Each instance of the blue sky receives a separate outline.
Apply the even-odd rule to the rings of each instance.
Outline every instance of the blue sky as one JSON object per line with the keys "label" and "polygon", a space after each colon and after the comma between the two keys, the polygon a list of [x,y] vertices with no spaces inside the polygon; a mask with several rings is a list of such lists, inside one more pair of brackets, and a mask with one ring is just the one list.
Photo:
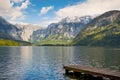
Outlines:
{"label": "blue sky", "polygon": [[119,0],[0,0],[0,16],[4,17],[6,19],[10,22],[15,23],[25,23],[36,24],[47,25],[51,23],[60,21],[62,18],[69,17],[79,16],[79,17],[88,15],[92,16],[104,13],[104,12],[112,10],[120,10]]}
{"label": "blue sky", "polygon": [[[57,16],[56,15],[55,12],[62,8],[64,8],[64,7],[76,4],[79,2],[82,2],[84,0],[31,0],[29,1],[33,4],[29,5],[29,8],[27,10],[27,20],[28,18],[27,22],[30,23],[38,23],[44,20],[48,19],[48,20],[53,18]],[[52,6],[55,8],[50,10],[47,12],[47,13],[40,16],[39,17],[40,10],[44,7],[49,7]]]}

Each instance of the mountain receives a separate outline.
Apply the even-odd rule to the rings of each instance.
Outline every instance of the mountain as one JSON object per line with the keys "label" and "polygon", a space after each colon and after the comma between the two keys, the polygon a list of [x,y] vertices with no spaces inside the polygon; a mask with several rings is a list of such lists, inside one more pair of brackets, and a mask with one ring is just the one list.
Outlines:
{"label": "mountain", "polygon": [[33,42],[37,42],[37,44],[66,44],[72,41],[73,38],[74,40],[74,38],[85,25],[86,27],[86,24],[90,22],[92,19],[90,16],[85,16],[83,17],[74,17],[70,18],[72,17],[67,17],[63,19],[59,22],[57,23],[53,23],[49,25],[48,26],[46,29],[41,29],[33,32],[33,35],[31,37],[31,41]]}
{"label": "mountain", "polygon": [[30,40],[29,41],[33,43],[39,42],[41,40],[45,39],[47,31],[46,29],[39,29],[35,31],[34,31],[32,35],[30,36]]}
{"label": "mountain", "polygon": [[0,32],[2,32],[8,35],[17,40],[21,40],[21,37],[17,34],[21,34],[19,33],[20,31],[16,26],[11,24],[4,19],[5,18],[0,17]]}
{"label": "mountain", "polygon": [[21,23],[17,24],[14,24],[14,25],[6,21],[4,18],[0,17],[0,31],[9,35],[13,37],[14,39],[19,40],[25,41],[29,41],[31,34],[32,36],[33,31],[34,31],[41,28],[41,26],[40,25],[26,24],[19,24]]}
{"label": "mountain", "polygon": [[114,10],[113,11],[109,11],[95,18],[84,28],[83,28],[75,38],[72,43],[75,45],[79,45],[92,46],[119,46],[120,44],[120,11]]}
{"label": "mountain", "polygon": [[27,45],[31,45],[31,43],[23,41],[17,40],[16,40],[11,36],[2,32],[0,32],[0,46],[18,46]]}
{"label": "mountain", "polygon": [[0,46],[12,46],[25,45],[29,45],[30,43],[29,42],[21,41],[21,38],[19,34],[20,34],[20,30],[14,25],[11,24],[1,17],[0,18]]}
{"label": "mountain", "polygon": [[2,32],[0,32],[0,39],[14,39],[12,37]]}

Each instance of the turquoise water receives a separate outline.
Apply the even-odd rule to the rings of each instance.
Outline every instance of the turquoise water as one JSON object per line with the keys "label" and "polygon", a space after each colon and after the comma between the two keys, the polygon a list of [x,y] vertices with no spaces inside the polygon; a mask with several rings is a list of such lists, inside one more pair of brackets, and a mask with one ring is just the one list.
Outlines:
{"label": "turquoise water", "polygon": [[101,68],[105,68],[113,70],[120,71],[120,48],[112,48],[94,47],[88,47],[72,46],[68,47],[62,46],[38,46],[34,47],[28,46],[24,46],[26,47],[0,47],[0,80],[70,80],[70,78],[64,75],[63,76],[64,72],[63,65],[72,64],[78,64],[92,66]]}

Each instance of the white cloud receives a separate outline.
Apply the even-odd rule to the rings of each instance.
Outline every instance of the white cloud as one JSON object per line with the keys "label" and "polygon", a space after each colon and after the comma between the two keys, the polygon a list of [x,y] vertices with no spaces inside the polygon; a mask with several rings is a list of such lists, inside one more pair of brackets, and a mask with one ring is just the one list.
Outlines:
{"label": "white cloud", "polygon": [[95,16],[111,10],[120,10],[120,7],[119,0],[86,0],[85,2],[79,3],[76,4],[71,6],[67,6],[63,8],[62,8],[55,12],[56,15],[55,18],[51,19],[47,18],[49,17],[44,17],[43,20],[44,21],[40,23],[44,25],[46,26],[50,24],[51,23],[55,23],[60,21],[61,19],[70,16],[68,17],[81,16],[79,17],[88,15]]}
{"label": "white cloud", "polygon": [[19,21],[21,22],[17,21],[13,21],[9,20],[8,22],[15,25],[16,24],[26,25],[30,24],[28,23],[23,22]]}
{"label": "white cloud", "polygon": [[69,6],[63,8],[58,10],[57,12],[56,10],[56,15],[61,18],[67,17],[68,16],[72,17],[75,16],[79,16],[92,15],[101,14],[107,11],[114,10],[120,10],[120,0],[88,0],[82,3],[79,3],[75,5]]}
{"label": "white cloud", "polygon": [[42,7],[41,11],[40,9],[40,15],[39,13],[40,16],[45,14],[49,11],[55,8],[53,7],[55,6],[50,6],[46,7]]}
{"label": "white cloud", "polygon": [[23,2],[21,6],[18,6],[15,8],[19,10],[26,9],[30,3],[29,0],[25,0],[27,1]]}
{"label": "white cloud", "polygon": [[[22,19],[26,17],[25,16],[23,9],[24,10],[29,7],[27,6],[31,3],[30,2],[29,0],[25,0],[22,2],[20,3],[23,3],[19,6],[14,6],[15,2],[14,4],[14,1],[18,2],[16,1],[23,1],[21,0],[13,0],[13,2],[10,0],[0,0],[0,16],[4,17],[5,18],[10,18],[12,20],[16,20],[18,17],[18,19]],[[7,6],[6,7],[6,5],[7,5]]]}
{"label": "white cloud", "polygon": [[16,3],[24,1],[22,0],[10,0]]}

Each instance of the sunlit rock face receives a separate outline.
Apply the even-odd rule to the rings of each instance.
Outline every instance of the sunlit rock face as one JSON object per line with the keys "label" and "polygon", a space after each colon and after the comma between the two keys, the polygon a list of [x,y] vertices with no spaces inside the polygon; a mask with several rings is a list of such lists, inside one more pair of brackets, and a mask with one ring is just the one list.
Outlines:
{"label": "sunlit rock face", "polygon": [[42,29],[42,27],[38,25],[26,24],[28,25],[19,24],[14,25],[20,30],[20,34],[19,35],[23,41],[29,41],[30,38],[34,31],[38,29]]}
{"label": "sunlit rock face", "polygon": [[59,39],[68,38],[69,39],[73,39],[79,32],[85,25],[86,27],[86,23],[87,25],[92,19],[92,17],[90,16],[79,17],[75,16],[76,17],[67,17],[63,19],[59,22],[57,23],[53,23],[49,25],[48,26],[46,29],[41,29],[34,31],[31,37],[32,41],[34,38],[34,41],[37,41],[45,39],[52,36],[57,36],[53,38]]}

